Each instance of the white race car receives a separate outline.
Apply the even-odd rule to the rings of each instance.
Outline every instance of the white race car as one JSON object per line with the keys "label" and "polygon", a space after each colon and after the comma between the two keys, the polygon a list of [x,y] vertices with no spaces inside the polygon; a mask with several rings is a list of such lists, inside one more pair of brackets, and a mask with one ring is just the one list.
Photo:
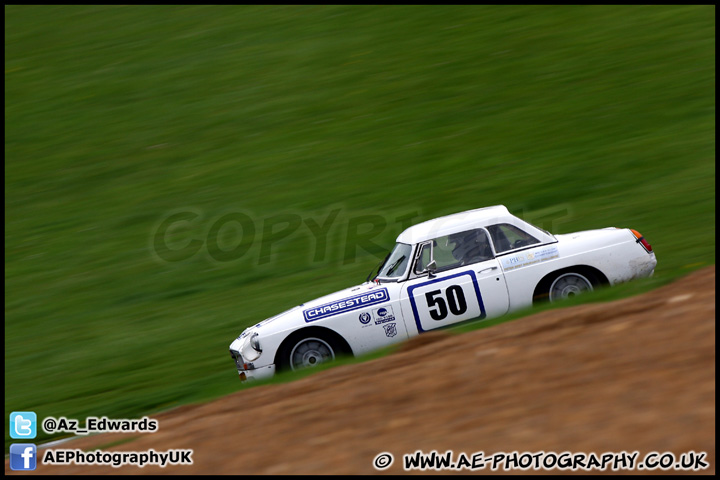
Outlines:
{"label": "white race car", "polygon": [[638,231],[613,227],[555,236],[512,215],[505,206],[493,206],[459,213],[427,221],[405,230],[373,278],[361,284],[295,307],[246,329],[230,346],[230,352],[242,380],[266,378],[281,370],[298,370],[333,360],[338,354],[359,355],[409,338],[424,332],[464,322],[494,318],[543,300],[555,301],[592,290],[599,285],[610,285],[653,274],[657,262],[651,246]]}

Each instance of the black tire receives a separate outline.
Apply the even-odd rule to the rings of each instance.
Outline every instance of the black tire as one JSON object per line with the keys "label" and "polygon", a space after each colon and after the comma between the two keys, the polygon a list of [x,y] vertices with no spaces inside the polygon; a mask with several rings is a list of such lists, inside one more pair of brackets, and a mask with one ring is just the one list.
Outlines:
{"label": "black tire", "polygon": [[312,367],[333,361],[339,356],[347,353],[347,347],[339,340],[327,333],[316,330],[306,332],[297,332],[289,337],[283,344],[279,351],[278,366],[280,371],[294,371]]}
{"label": "black tire", "polygon": [[556,302],[568,297],[580,294],[586,291],[592,291],[596,288],[609,283],[604,275],[600,272],[590,267],[577,266],[554,272],[546,276],[536,287],[533,297],[533,303],[536,304],[544,302]]}
{"label": "black tire", "polygon": [[581,294],[586,291],[593,291],[593,279],[586,276],[580,273],[572,271],[564,273],[554,278],[548,290],[548,299],[551,303]]}

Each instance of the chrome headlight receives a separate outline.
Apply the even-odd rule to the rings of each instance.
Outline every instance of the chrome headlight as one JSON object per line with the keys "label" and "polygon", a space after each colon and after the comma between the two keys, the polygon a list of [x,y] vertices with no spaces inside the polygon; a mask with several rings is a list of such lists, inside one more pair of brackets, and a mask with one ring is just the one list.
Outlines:
{"label": "chrome headlight", "polygon": [[262,351],[259,340],[259,334],[255,332],[247,338],[244,341],[240,352],[245,362],[252,362],[258,359]]}
{"label": "chrome headlight", "polygon": [[260,353],[262,353],[262,348],[260,347],[259,338],[258,339],[259,335],[256,331],[251,337],[250,342],[250,346],[255,350]]}

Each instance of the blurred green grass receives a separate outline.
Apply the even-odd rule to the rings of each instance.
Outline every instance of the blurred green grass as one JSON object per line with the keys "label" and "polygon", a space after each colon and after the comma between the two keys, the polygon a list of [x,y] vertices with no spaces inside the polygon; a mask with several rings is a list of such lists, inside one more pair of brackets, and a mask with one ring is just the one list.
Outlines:
{"label": "blurred green grass", "polygon": [[[637,228],[650,240],[659,258],[655,278],[636,287],[642,290],[715,262],[715,6],[475,7],[404,7],[5,6],[5,370],[6,446],[10,411],[33,410],[40,417],[133,416],[235,391],[240,387],[227,348],[244,327],[310,299],[362,281],[379,259],[363,250],[352,263],[343,258],[343,227],[353,215],[422,213],[416,221],[497,203],[527,214],[565,206],[572,214],[552,228],[555,233],[610,226]],[[312,236],[298,232],[277,247],[273,261],[259,266],[256,248],[238,262],[217,263],[202,254],[178,263],[160,263],[150,247],[153,231],[168,212],[192,208],[205,215],[195,228],[201,230],[225,212],[244,211],[259,220],[288,211],[322,220],[338,204],[344,209],[329,237],[327,261],[312,263]],[[375,241],[390,249],[399,230],[390,226]]]}

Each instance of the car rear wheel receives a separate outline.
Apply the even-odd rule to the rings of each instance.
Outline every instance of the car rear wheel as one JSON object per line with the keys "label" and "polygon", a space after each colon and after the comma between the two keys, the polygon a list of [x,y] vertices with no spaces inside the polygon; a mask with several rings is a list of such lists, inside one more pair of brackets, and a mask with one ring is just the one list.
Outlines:
{"label": "car rear wheel", "polygon": [[593,284],[587,277],[575,272],[570,272],[558,276],[552,283],[549,289],[548,296],[550,302],[552,302],[568,298],[575,296],[587,291],[593,291]]}

